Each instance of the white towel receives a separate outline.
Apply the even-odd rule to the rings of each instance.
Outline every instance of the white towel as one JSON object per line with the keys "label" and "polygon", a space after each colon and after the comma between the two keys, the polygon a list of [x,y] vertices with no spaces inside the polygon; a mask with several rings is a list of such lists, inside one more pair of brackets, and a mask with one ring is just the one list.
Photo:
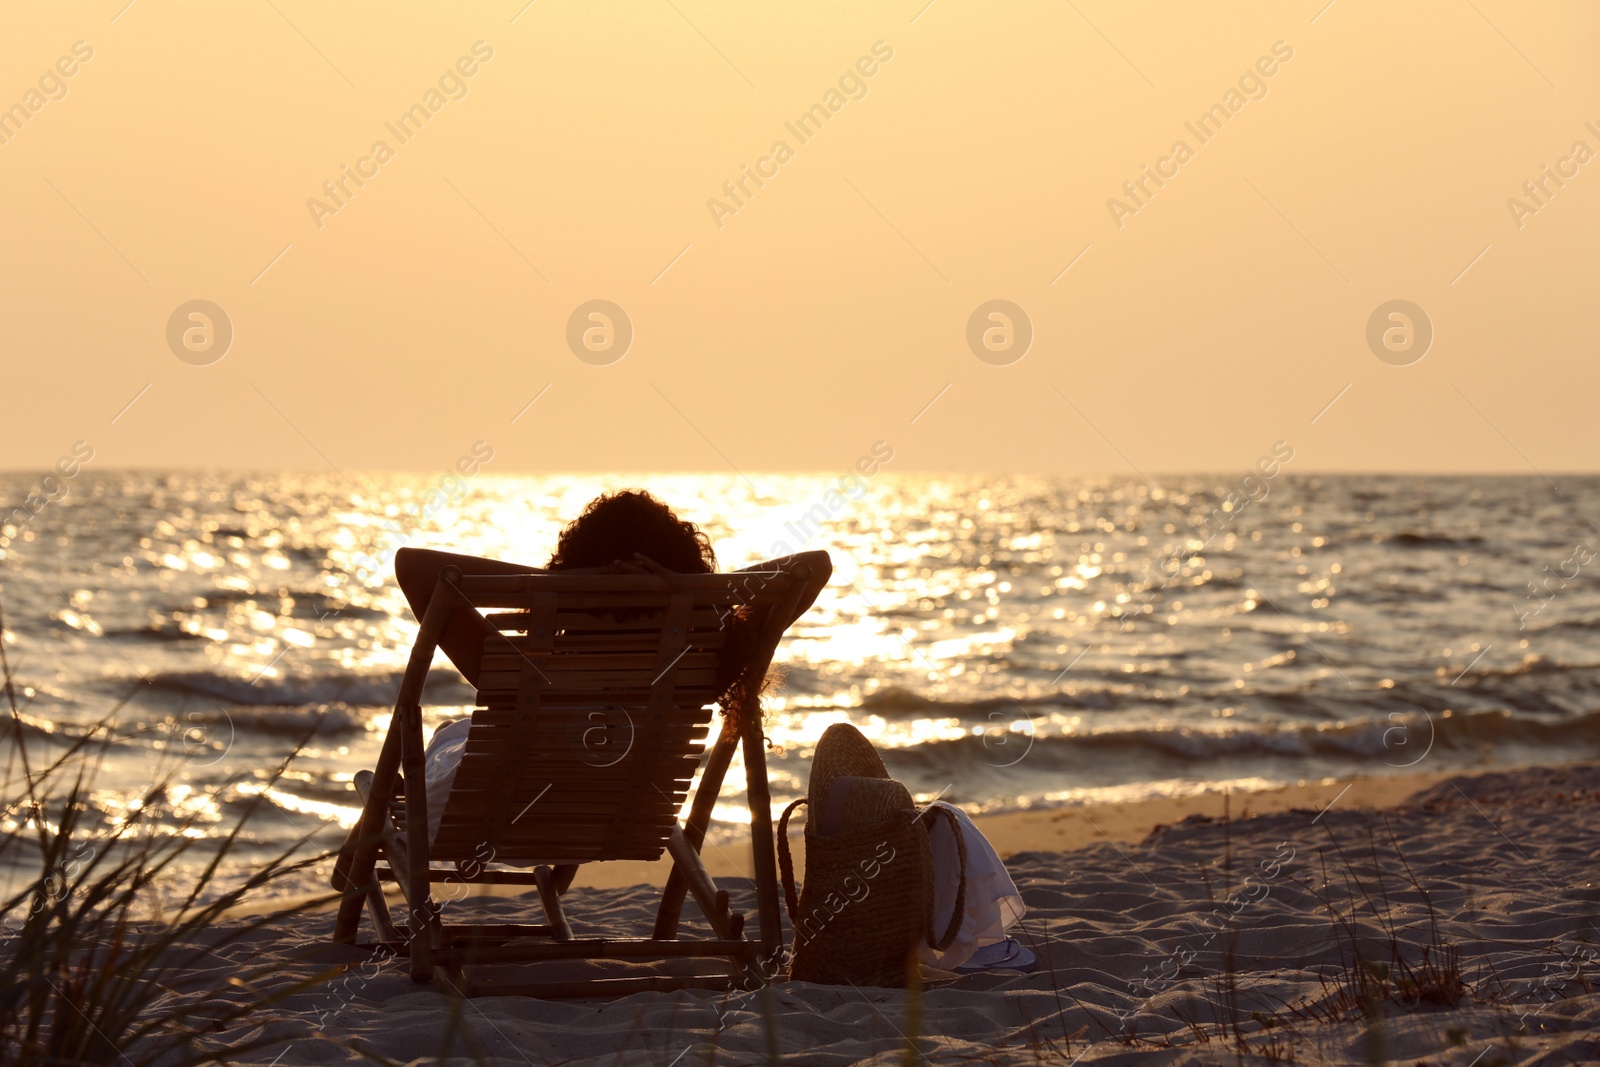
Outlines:
{"label": "white towel", "polygon": [[[967,855],[965,917],[953,942],[942,952],[928,947],[925,938],[918,938],[919,958],[929,966],[951,971],[971,958],[980,948],[1007,939],[1005,931],[1022,919],[1027,909],[996,851],[963,811],[947,803],[937,802],[928,806],[941,808],[954,814],[960,825]],[[934,936],[942,938],[950,922],[960,878],[960,859],[949,822],[940,816],[931,822],[930,835],[935,887]]]}
{"label": "white towel", "polygon": [[436,839],[458,767],[463,756],[471,722],[470,718],[461,718],[444,722],[434,732],[425,749],[424,773],[430,845]]}

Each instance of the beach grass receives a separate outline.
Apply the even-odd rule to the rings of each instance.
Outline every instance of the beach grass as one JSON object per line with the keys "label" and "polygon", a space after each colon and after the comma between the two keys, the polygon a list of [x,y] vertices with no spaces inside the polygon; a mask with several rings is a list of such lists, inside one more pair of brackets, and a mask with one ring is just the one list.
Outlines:
{"label": "beach grass", "polygon": [[[93,779],[126,699],[37,767],[2,643],[0,661],[8,710],[8,767],[0,799],[0,859],[10,877],[0,912],[0,1061],[16,1065],[102,1063],[183,1065],[230,1062],[274,1041],[263,1036],[225,1044],[215,1036],[296,992],[327,979],[329,974],[267,983],[273,969],[239,973],[222,980],[196,977],[205,956],[323,902],[312,899],[254,918],[229,917],[231,911],[276,883],[321,860],[301,843],[253,864],[248,876],[226,885],[219,872],[244,843],[248,825],[268,801],[264,790],[249,798],[231,826],[221,833],[171,803],[176,774],[169,771],[115,815],[94,803]],[[273,785],[299,749],[298,745],[267,780]],[[204,860],[191,861],[204,841]]]}

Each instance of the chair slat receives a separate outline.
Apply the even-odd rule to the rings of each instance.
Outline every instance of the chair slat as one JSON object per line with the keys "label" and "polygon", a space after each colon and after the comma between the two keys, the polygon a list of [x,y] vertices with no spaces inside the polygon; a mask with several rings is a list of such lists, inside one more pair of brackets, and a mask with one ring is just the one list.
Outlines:
{"label": "chair slat", "polygon": [[[599,805],[607,802],[600,798],[611,797],[608,808],[630,807],[637,811],[655,803],[657,798],[682,798],[691,779],[686,776],[681,778],[654,779],[651,785],[659,787],[659,792],[653,787],[648,796],[631,805],[622,805],[616,800],[615,779],[589,788],[576,778],[563,781],[539,776],[528,778],[525,783],[513,791],[512,800],[519,804],[511,816],[543,798],[556,802],[568,803],[575,797],[591,797]],[[500,794],[497,789],[452,789],[452,799],[459,797],[461,809],[481,808]],[[458,806],[451,804],[447,816]]]}
{"label": "chair slat", "polygon": [[[541,706],[564,710],[579,709],[604,710],[621,706],[643,708],[648,705],[649,690],[645,688],[606,688],[545,690]],[[715,688],[707,686],[676,687],[672,706],[686,714],[695,714],[709,708],[721,695]],[[491,698],[478,701],[478,710],[496,712],[515,710],[515,691],[502,689],[489,691],[478,690],[478,694]]]}
{"label": "chair slat", "polygon": [[[530,669],[543,676],[542,684],[545,689],[575,691],[602,689],[632,689],[649,691],[659,670],[650,668],[626,669],[585,669],[569,666],[556,657],[533,659],[522,668],[511,670],[484,669],[479,675],[478,686],[482,692],[515,691],[520,684],[520,669]],[[680,666],[668,666],[677,676],[677,683],[686,687],[703,689],[715,686],[719,676],[714,668],[686,669]]]}
{"label": "chair slat", "polygon": [[548,592],[565,593],[563,604],[570,603],[568,596],[579,598],[597,595],[616,597],[661,598],[670,592],[688,592],[699,598],[715,598],[753,604],[778,603],[787,593],[794,576],[783,571],[723,574],[619,575],[580,575],[545,572],[522,575],[465,575],[457,582],[457,589],[480,608],[526,607],[530,596]]}
{"label": "chair slat", "polygon": [[[481,670],[485,672],[519,672],[530,658],[545,673],[552,671],[643,671],[654,677],[659,671],[654,653],[623,649],[612,652],[569,652],[559,649],[555,653],[544,655],[532,654],[525,656],[514,653],[497,654],[490,648],[481,659]],[[676,662],[680,678],[689,670],[717,670],[721,657],[714,651],[688,651]],[[688,642],[692,650],[698,644],[692,635]]]}
{"label": "chair slat", "polygon": [[[626,731],[629,727],[687,739],[705,736],[712,712],[706,707],[670,709],[667,715],[644,708],[621,705],[610,705],[585,711],[564,709],[539,719],[534,725],[537,732],[566,741],[583,742],[582,730]],[[478,708],[469,733],[469,740],[493,740],[498,743],[508,738],[515,724],[511,721],[518,713],[515,708]],[[572,735],[571,730],[581,731]]]}
{"label": "chair slat", "polygon": [[[592,805],[575,804],[535,806],[525,818],[512,824],[512,828],[503,832],[502,845],[519,837],[551,841],[574,835],[592,840],[595,827],[608,827],[617,813],[612,809],[599,809]],[[639,835],[653,839],[656,835],[654,831],[646,833],[643,827],[670,826],[677,817],[678,806],[674,805],[635,811],[630,816],[640,828]],[[469,810],[461,813],[452,813],[452,817],[441,824],[441,839],[448,830],[452,838],[478,838],[474,831],[480,823],[480,815]],[[524,822],[532,827],[525,835],[519,831]],[[559,825],[548,825],[551,820],[559,820]]]}
{"label": "chair slat", "polygon": [[[577,604],[563,602],[553,621],[557,635],[593,632],[653,632],[658,630],[664,607],[658,602],[652,605],[643,605],[638,602],[618,601],[614,603],[583,607],[580,611]],[[696,608],[689,619],[692,632],[712,634],[725,631],[729,611],[736,605],[731,601],[710,603]],[[491,613],[485,619],[500,631],[524,633],[532,626],[532,614],[526,611]]]}
{"label": "chair slat", "polygon": [[[586,758],[581,763],[587,770],[598,771],[630,759],[629,773],[656,768],[657,764],[646,761],[646,753],[633,754],[628,729],[619,726],[611,729],[579,723],[572,728],[593,734],[585,743]],[[697,761],[703,750],[708,728],[703,726],[690,730],[659,731],[649,759],[682,756]],[[535,751],[526,756],[520,765],[524,776],[535,768],[557,769],[570,766],[570,761],[560,754],[542,758],[537,753],[537,742],[547,740],[550,747],[564,746],[570,739],[570,732],[565,729],[535,730]],[[507,743],[497,739],[495,733],[486,733],[468,737],[464,751],[469,754],[494,755]]]}
{"label": "chair slat", "polygon": [[[580,692],[547,692],[547,699],[540,704],[541,714],[592,721],[590,714],[611,715],[622,709],[641,722],[647,714],[648,690],[600,692],[589,690]],[[515,705],[508,700],[492,702],[479,706],[473,714],[473,725],[510,725],[508,716],[515,715]],[[703,726],[713,717],[710,702],[692,703],[690,699],[676,701],[670,713],[672,721],[682,718],[694,721],[694,725]],[[635,699],[624,699],[630,695]]]}
{"label": "chair slat", "polygon": [[[639,647],[640,630],[625,630],[574,629],[561,631],[556,635],[555,648],[558,653],[581,653],[618,651],[631,652]],[[725,647],[729,636],[724,629],[697,629],[692,632],[690,643],[697,649],[716,650]],[[512,647],[520,647],[521,636],[513,634],[505,637]],[[497,645],[501,649],[507,646]]]}

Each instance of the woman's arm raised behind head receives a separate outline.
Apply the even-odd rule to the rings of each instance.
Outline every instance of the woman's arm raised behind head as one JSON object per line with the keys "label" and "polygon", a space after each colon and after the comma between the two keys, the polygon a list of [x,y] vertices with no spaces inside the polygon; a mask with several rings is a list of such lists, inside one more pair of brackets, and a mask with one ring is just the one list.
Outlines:
{"label": "woman's arm raised behind head", "polygon": [[735,573],[751,571],[768,571],[783,568],[796,563],[803,565],[810,571],[792,617],[785,621],[786,626],[791,624],[808,610],[829,580],[832,570],[831,558],[825,550],[812,550],[761,562],[741,569]]}
{"label": "woman's arm raised behind head", "polygon": [[[416,618],[422,619],[441,573],[447,566],[455,566],[464,575],[503,575],[541,573],[541,568],[460,554],[427,549],[400,548],[395,555],[395,577]],[[464,603],[453,610],[440,640],[440,646],[469,683],[476,685],[487,635],[497,632],[475,610]]]}

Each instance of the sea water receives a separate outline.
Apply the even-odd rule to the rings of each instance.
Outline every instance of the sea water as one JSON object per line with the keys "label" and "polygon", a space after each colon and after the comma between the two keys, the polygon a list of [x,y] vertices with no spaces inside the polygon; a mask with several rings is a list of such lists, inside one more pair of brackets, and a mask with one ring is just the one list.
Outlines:
{"label": "sea water", "polygon": [[[0,531],[0,597],[17,704],[33,765],[103,721],[91,787],[94,807],[110,826],[158,779],[199,838],[193,859],[251,803],[260,805],[232,862],[243,865],[304,838],[312,848],[336,847],[358,812],[350,776],[374,764],[417,625],[389,572],[394,550],[411,544],[543,565],[564,522],[604,489],[645,486],[710,533],[723,569],[746,566],[781,550],[828,550],[834,579],[777,651],[781,678],[765,700],[774,801],[802,795],[812,745],[831,722],[852,721],[880,747],[892,772],[923,799],[940,796],[975,812],[1246,788],[1345,774],[1387,774],[1593,758],[1600,749],[1600,529],[1600,479],[1520,477],[1234,476],[1092,479],[890,473],[868,475],[330,475],[88,471],[46,496],[36,475],[0,475],[0,499],[13,517]],[[470,712],[474,693],[441,656],[426,692],[428,724]],[[747,817],[737,765],[717,809],[719,840],[732,841]],[[8,798],[17,793],[15,740],[7,740]]]}

